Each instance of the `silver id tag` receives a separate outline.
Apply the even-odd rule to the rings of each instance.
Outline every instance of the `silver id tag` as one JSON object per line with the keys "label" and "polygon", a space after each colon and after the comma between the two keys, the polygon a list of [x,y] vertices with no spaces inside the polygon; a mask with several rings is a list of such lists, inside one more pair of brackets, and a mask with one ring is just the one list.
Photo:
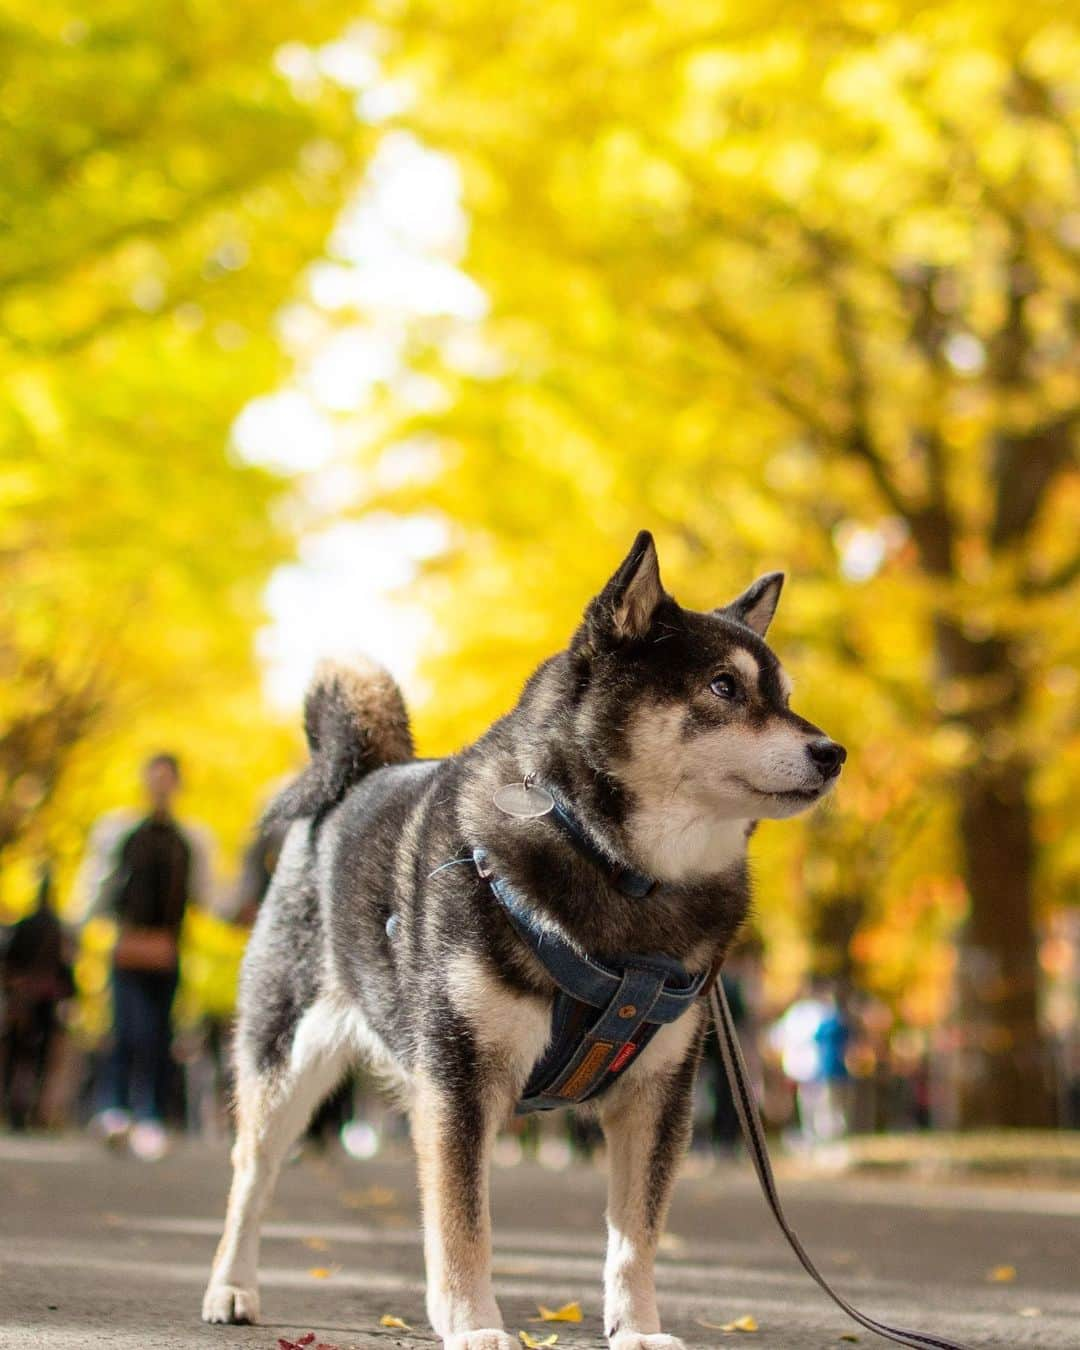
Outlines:
{"label": "silver id tag", "polygon": [[542,817],[554,809],[554,800],[551,794],[545,789],[526,782],[515,782],[499,788],[493,795],[492,802],[501,812],[517,819],[528,819]]}

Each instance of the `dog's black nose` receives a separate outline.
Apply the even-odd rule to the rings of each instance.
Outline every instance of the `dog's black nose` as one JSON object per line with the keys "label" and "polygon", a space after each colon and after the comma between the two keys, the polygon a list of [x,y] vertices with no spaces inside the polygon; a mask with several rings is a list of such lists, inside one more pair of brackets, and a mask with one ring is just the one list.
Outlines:
{"label": "dog's black nose", "polygon": [[806,748],[808,753],[815,765],[826,779],[830,778],[838,774],[847,754],[846,749],[841,745],[826,737],[822,737],[809,742]]}

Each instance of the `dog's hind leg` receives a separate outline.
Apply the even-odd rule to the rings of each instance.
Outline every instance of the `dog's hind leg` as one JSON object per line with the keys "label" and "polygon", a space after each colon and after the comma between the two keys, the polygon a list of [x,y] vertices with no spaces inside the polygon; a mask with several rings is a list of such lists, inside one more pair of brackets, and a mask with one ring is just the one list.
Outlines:
{"label": "dog's hind leg", "polygon": [[[605,1295],[604,1302],[605,1331],[613,1350],[682,1350],[682,1342],[661,1333],[654,1283],[654,1260],[678,1166],[689,1139],[693,1084],[698,1058],[695,1038],[688,1048],[684,1042],[682,1062],[676,1058],[669,1069],[622,1082],[602,1103],[601,1118],[608,1147],[609,1169],[608,1248],[604,1274]],[[657,1050],[666,1035],[683,1036],[684,1027],[665,1028],[653,1043]]]}
{"label": "dog's hind leg", "polygon": [[491,1276],[491,1231],[489,1205],[489,1166],[494,1136],[508,1109],[506,1101],[495,1103],[480,1090],[473,1075],[449,1073],[446,1082],[418,1077],[411,1114],[422,1202],[428,1314],[433,1328],[451,1350],[511,1350],[512,1342],[502,1329],[502,1319],[495,1301]]}
{"label": "dog's hind leg", "polygon": [[203,1320],[214,1323],[249,1323],[259,1320],[257,1274],[260,1221],[285,1156],[316,1107],[340,1079],[352,1057],[339,1020],[317,1003],[305,1013],[297,1028],[288,1063],[270,1071],[257,1071],[253,1066],[240,1064],[237,1088],[237,1135],[232,1156],[233,1174],[223,1235],[219,1244],[202,1307]]}

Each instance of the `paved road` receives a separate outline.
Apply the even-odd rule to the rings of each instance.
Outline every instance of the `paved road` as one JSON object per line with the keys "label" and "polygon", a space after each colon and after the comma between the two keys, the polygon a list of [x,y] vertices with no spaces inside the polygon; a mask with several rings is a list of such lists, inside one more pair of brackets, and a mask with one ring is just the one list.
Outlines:
{"label": "paved road", "polygon": [[[218,1229],[227,1176],[225,1151],[186,1145],[159,1165],[145,1165],[104,1154],[88,1141],[0,1141],[0,1347],[52,1350],[110,1347],[116,1350],[275,1350],[277,1339],[311,1331],[340,1349],[430,1345],[424,1319],[415,1193],[407,1162],[301,1162],[287,1169],[266,1226],[263,1253],[263,1309],[270,1323],[259,1328],[209,1328],[198,1322],[198,1304]],[[858,1302],[887,1319],[945,1333],[974,1347],[1080,1348],[1080,1193],[795,1178],[781,1182],[796,1226],[829,1275]],[[667,1326],[695,1348],[745,1344],[748,1350],[812,1350],[884,1344],[846,1322],[808,1281],[773,1230],[750,1177],[740,1168],[682,1177],[658,1279]],[[580,1299],[586,1317],[580,1326],[560,1326],[558,1350],[588,1350],[599,1345],[603,1177],[589,1168],[555,1171],[522,1165],[497,1169],[494,1184],[497,1286],[508,1329],[529,1328],[536,1304]],[[715,1327],[748,1313],[757,1320],[757,1334],[726,1334]],[[379,1330],[381,1314],[397,1314],[418,1329],[414,1335]],[[988,1273],[1000,1266],[1016,1267],[1015,1280],[995,1283]]]}

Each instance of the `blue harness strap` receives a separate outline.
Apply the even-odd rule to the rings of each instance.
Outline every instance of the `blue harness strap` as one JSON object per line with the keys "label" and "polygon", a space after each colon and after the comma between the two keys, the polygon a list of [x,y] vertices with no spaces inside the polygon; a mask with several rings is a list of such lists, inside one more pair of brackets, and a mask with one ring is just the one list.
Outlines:
{"label": "blue harness strap", "polygon": [[603,963],[578,952],[562,935],[540,923],[531,908],[507,882],[492,873],[480,848],[474,851],[474,863],[517,932],[557,985],[549,1044],[533,1068],[516,1109],[518,1115],[577,1104],[600,1095],[638,1057],[661,1026],[677,1019],[689,1010],[708,982],[709,971],[692,977],[678,961],[658,954],[628,954]]}

